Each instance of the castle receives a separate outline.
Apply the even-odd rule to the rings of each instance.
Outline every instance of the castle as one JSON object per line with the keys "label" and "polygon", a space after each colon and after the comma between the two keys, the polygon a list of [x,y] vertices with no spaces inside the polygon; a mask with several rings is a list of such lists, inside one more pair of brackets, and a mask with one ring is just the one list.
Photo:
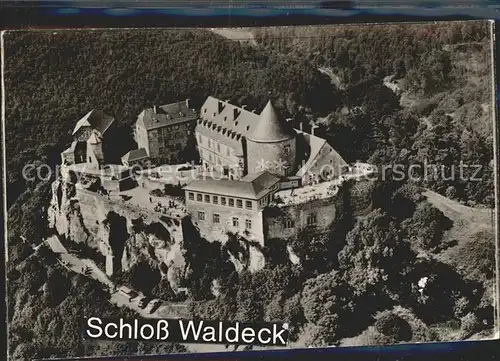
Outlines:
{"label": "castle", "polygon": [[[337,206],[342,206],[336,196],[343,181],[348,178],[358,177],[367,171],[351,167],[346,162],[327,141],[311,133],[295,128],[283,117],[270,99],[260,113],[209,96],[198,112],[190,107],[189,100],[147,109],[140,113],[135,126],[134,133],[138,148],[130,151],[122,157],[122,165],[114,165],[120,171],[114,177],[119,183],[130,177],[132,167],[136,164],[146,165],[151,160],[167,161],[182,158],[182,151],[194,143],[199,156],[202,176],[187,183],[184,187],[186,212],[204,237],[216,239],[225,236],[229,232],[242,234],[264,245],[265,239],[296,235],[301,230],[307,227],[327,228],[335,219]],[[73,133],[75,139],[71,147],[61,154],[64,166],[82,162],[93,163],[100,169],[105,162],[105,150],[111,140],[105,136],[115,120],[99,111],[92,111],[79,121]],[[100,176],[101,183],[105,185],[105,174]],[[279,208],[281,212],[269,212],[274,208]],[[118,186],[118,191],[125,190]]]}

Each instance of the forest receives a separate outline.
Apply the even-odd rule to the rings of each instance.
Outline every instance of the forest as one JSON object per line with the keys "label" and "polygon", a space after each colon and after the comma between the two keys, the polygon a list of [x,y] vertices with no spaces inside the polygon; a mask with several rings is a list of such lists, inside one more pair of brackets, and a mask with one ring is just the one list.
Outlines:
{"label": "forest", "polygon": [[[21,240],[21,235],[36,245],[47,235],[46,211],[53,181],[23,181],[22,169],[26,163],[57,165],[60,151],[67,147],[74,123],[92,109],[101,109],[116,118],[126,143],[131,135],[130,126],[143,108],[189,98],[198,107],[209,94],[259,111],[271,96],[280,110],[296,124],[317,120],[318,132],[349,162],[360,160],[377,165],[433,164],[449,172],[459,162],[480,166],[477,183],[454,177],[377,182],[372,214],[353,220],[346,213],[342,229],[326,235],[307,230],[298,237],[287,241],[304,262],[299,266],[274,256],[282,253],[282,243],[271,241],[264,251],[269,261],[264,271],[235,273],[221,256],[222,245],[206,246],[202,241],[190,251],[192,270],[187,286],[194,290],[192,311],[197,317],[242,320],[287,320],[293,325],[292,337],[308,345],[347,344],[383,344],[406,341],[429,341],[449,338],[456,331],[461,339],[490,329],[493,315],[491,303],[494,258],[493,229],[474,233],[468,241],[446,250],[453,242],[446,231],[457,225],[421,195],[430,189],[465,206],[493,207],[493,138],[491,112],[491,79],[488,24],[475,22],[450,24],[266,28],[252,29],[257,46],[223,38],[207,30],[40,31],[7,33],[5,39],[6,135],[9,259],[7,267],[11,353],[14,360],[56,356],[184,351],[180,345],[167,345],[157,350],[148,345],[87,346],[78,338],[77,318],[89,313],[117,314],[125,310],[113,310],[96,284],[63,271],[43,248],[36,252]],[[159,272],[140,266],[126,276],[132,280]],[[173,297],[169,289],[161,283],[146,290],[158,296]],[[428,277],[425,293],[404,281]],[[221,295],[215,299],[209,290],[212,280],[220,282]],[[85,294],[95,294],[96,303],[86,303]],[[394,92],[387,85],[388,78],[399,90]],[[324,73],[318,69],[327,69],[336,78]],[[459,269],[458,263],[472,268]]]}

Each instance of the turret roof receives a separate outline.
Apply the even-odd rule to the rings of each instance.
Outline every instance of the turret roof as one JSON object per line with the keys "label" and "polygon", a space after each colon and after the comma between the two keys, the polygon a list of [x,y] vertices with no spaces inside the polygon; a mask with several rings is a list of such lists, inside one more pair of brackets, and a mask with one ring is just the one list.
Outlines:
{"label": "turret roof", "polygon": [[260,114],[260,118],[258,124],[253,132],[248,135],[248,139],[259,142],[275,142],[289,139],[294,137],[296,133],[292,126],[288,123],[285,120],[279,113],[274,106],[270,99]]}

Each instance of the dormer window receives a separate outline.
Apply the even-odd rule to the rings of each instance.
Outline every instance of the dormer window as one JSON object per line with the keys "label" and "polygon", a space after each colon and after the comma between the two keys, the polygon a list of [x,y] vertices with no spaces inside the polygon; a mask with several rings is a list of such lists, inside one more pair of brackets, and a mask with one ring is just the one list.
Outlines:
{"label": "dormer window", "polygon": [[227,121],[227,116],[224,116],[224,122]]}
{"label": "dormer window", "polygon": [[246,127],[246,131],[249,131],[250,127],[248,124]]}
{"label": "dormer window", "polygon": [[206,113],[207,111],[207,109],[205,107],[203,110],[203,113]]}

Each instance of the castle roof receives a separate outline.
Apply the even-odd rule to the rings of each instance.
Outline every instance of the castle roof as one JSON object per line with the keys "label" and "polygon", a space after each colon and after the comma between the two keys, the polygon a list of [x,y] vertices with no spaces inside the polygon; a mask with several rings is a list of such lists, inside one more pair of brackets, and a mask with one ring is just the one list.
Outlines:
{"label": "castle roof", "polygon": [[219,180],[213,179],[199,179],[192,182],[185,186],[184,189],[190,191],[195,191],[214,194],[257,200],[269,193],[271,187],[279,182],[279,178],[265,171],[255,174],[249,175],[239,180],[235,180],[223,179]]}
{"label": "castle roof", "polygon": [[133,161],[148,158],[148,155],[145,149],[143,148],[138,148],[140,149],[135,149],[128,152],[122,157],[122,160],[127,161]]}
{"label": "castle roof", "polygon": [[173,103],[146,109],[141,112],[138,117],[137,123],[143,126],[147,130],[158,128],[171,125],[195,120],[197,117],[197,113],[195,110],[188,108],[188,101],[183,101],[181,102]]}
{"label": "castle roof", "polygon": [[80,128],[85,127],[90,127],[98,131],[102,134],[104,134],[114,121],[114,118],[108,115],[102,111],[94,109],[89,112],[82,118],[76,124],[72,134],[74,135]]}
{"label": "castle roof", "polygon": [[270,99],[261,113],[258,124],[253,132],[247,136],[249,140],[260,142],[277,142],[293,138],[296,134],[293,128],[279,113],[274,106]]}
{"label": "castle roof", "polygon": [[308,158],[301,168],[297,171],[296,176],[301,177],[305,175],[314,164],[315,160],[321,155],[322,150],[328,148],[329,155],[332,159],[332,163],[335,159],[335,164],[331,163],[333,167],[341,167],[348,164],[345,161],[331,145],[324,139],[314,135],[298,130],[296,130],[299,135],[301,135],[309,146],[309,154]]}

